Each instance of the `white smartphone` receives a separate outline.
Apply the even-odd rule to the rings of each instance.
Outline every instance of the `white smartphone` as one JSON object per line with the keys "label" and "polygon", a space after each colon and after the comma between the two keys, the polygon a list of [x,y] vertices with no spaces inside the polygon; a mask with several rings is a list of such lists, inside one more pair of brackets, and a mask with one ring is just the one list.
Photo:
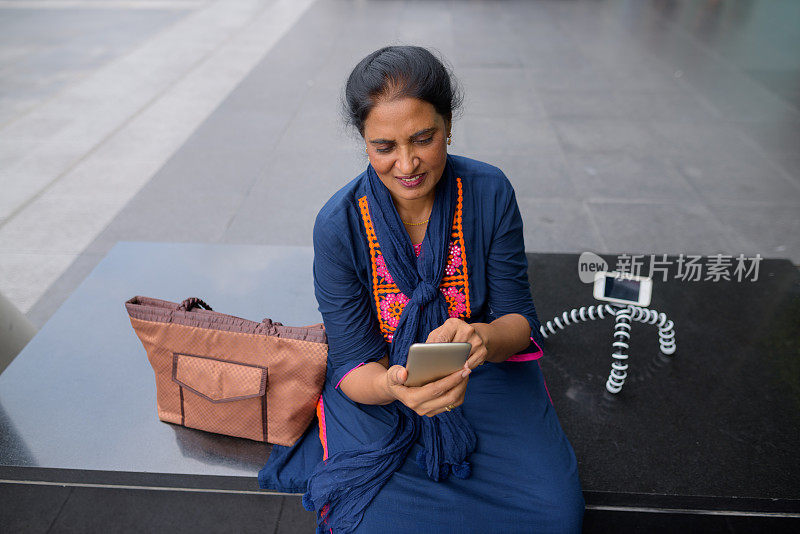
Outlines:
{"label": "white smartphone", "polygon": [[636,276],[625,273],[615,272],[597,272],[594,279],[594,297],[599,300],[607,301],[619,304],[632,304],[637,306],[646,307],[650,304],[652,289],[652,278]]}
{"label": "white smartphone", "polygon": [[410,347],[406,365],[408,376],[405,385],[411,387],[417,387],[442,378],[455,372],[465,364],[469,357],[471,347],[471,343],[415,343]]}

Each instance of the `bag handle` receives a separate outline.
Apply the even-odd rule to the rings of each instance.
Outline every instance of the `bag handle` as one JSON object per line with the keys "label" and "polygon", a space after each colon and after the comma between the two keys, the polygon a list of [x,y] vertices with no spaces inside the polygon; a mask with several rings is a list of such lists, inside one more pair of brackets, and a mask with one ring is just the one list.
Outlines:
{"label": "bag handle", "polygon": [[197,307],[205,309],[209,311],[213,311],[211,307],[207,303],[200,299],[195,297],[191,297],[186,299],[178,306],[177,310],[182,311],[186,311],[188,312]]}

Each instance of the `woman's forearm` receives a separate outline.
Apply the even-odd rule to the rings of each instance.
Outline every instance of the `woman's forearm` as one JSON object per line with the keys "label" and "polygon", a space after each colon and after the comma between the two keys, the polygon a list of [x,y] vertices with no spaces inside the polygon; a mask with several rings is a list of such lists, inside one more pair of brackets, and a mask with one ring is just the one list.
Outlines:
{"label": "woman's forearm", "polygon": [[387,387],[386,377],[388,361],[388,356],[376,362],[369,362],[355,369],[345,376],[339,387],[350,399],[361,404],[380,405],[388,404],[396,400],[391,394]]}
{"label": "woman's forearm", "polygon": [[[487,351],[486,361],[495,362],[502,362],[529,345],[531,329],[528,320],[520,314],[508,314],[498,318],[491,323],[472,323],[471,325],[483,340]],[[380,405],[388,404],[396,400],[388,386],[387,377],[388,357],[386,356],[377,362],[366,363],[347,374],[339,386],[350,399],[361,404]]]}
{"label": "woman's forearm", "polygon": [[503,362],[514,354],[526,348],[530,343],[531,328],[527,319],[519,314],[508,314],[498,318],[491,323],[471,323],[483,339],[487,349],[487,356],[486,361],[495,362]]}

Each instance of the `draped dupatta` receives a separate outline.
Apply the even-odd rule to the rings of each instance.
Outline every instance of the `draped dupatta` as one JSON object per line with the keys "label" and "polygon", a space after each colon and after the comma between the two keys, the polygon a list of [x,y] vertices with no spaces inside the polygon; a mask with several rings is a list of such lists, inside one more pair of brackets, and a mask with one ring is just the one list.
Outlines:
{"label": "draped dupatta", "polygon": [[[348,532],[356,527],[369,503],[394,472],[399,469],[415,442],[420,439],[423,448],[415,459],[433,481],[445,480],[451,473],[460,478],[468,477],[471,469],[465,459],[475,448],[476,434],[459,407],[433,417],[419,416],[397,400],[388,406],[396,422],[392,430],[378,442],[335,454],[319,464],[311,475],[303,501],[306,508],[320,511],[318,531]],[[412,244],[388,191],[370,165],[367,170],[366,185],[367,199],[374,228],[387,267],[398,288],[409,298],[393,336],[389,356],[390,365],[405,365],[409,348],[413,343],[425,341],[429,333],[448,319],[447,303],[439,288],[447,264],[450,236],[457,195],[453,164],[448,157],[442,177],[437,184],[434,203],[420,255],[416,256]]]}

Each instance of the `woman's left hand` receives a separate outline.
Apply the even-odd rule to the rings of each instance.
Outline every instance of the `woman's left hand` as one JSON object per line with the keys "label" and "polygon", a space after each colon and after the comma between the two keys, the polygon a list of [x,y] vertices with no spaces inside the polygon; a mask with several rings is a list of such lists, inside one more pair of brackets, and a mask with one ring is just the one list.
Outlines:
{"label": "woman's left hand", "polygon": [[489,353],[487,346],[487,336],[485,331],[458,318],[449,318],[439,327],[431,331],[426,341],[428,343],[467,342],[472,346],[469,358],[464,367],[472,370],[486,361]]}

